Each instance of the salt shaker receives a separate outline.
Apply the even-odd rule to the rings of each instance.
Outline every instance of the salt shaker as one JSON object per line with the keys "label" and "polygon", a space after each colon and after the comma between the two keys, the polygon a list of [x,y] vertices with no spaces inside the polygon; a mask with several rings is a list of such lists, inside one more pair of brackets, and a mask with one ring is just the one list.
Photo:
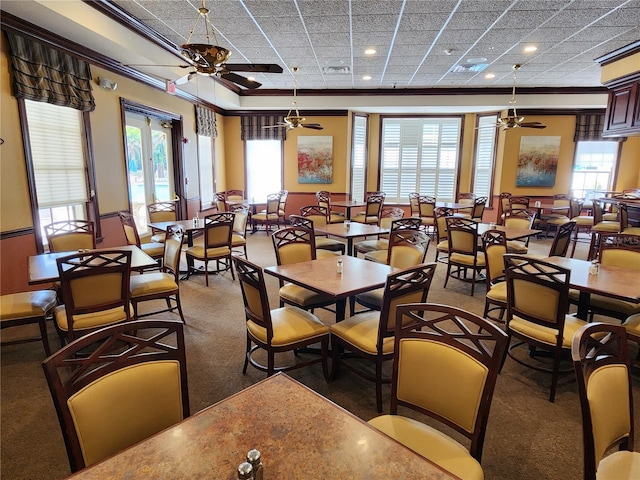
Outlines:
{"label": "salt shaker", "polygon": [[593,260],[589,268],[589,275],[598,275],[599,271],[599,262],[598,264],[597,260]]}
{"label": "salt shaker", "polygon": [[237,473],[237,478],[240,480],[251,480],[253,477],[253,468],[251,464],[247,462],[243,462],[238,466]]}
{"label": "salt shaker", "polygon": [[261,453],[255,449],[251,449],[247,454],[247,460],[251,465],[253,469],[253,475],[252,480],[263,480],[263,464],[261,458]]}
{"label": "salt shaker", "polygon": [[341,274],[343,273],[343,260],[342,258],[338,258],[337,261],[336,273]]}

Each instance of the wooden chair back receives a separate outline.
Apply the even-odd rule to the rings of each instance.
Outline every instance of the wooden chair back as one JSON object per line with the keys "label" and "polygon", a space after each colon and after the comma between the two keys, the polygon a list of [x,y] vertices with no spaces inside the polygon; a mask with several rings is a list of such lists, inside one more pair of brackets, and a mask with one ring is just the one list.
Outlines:
{"label": "wooden chair back", "polygon": [[430,237],[418,227],[414,229],[399,228],[392,231],[389,237],[389,246],[387,252],[387,264],[397,268],[405,268],[424,263],[430,241]]}
{"label": "wooden chair back", "polygon": [[436,239],[437,242],[444,241],[448,238],[447,234],[447,230],[446,217],[454,216],[454,212],[452,209],[445,207],[438,207],[434,212],[435,217]]}
{"label": "wooden chair back", "polygon": [[475,198],[471,214],[471,218],[478,221],[482,221],[483,214],[489,197],[482,196]]}
{"label": "wooden chair back", "polygon": [[176,221],[177,219],[176,202],[158,202],[147,205],[147,208],[149,216],[150,222],[154,223],[159,222],[169,222]]}
{"label": "wooden chair back", "polygon": [[471,205],[475,204],[476,195],[474,193],[468,192],[458,193],[458,203]]}
{"label": "wooden chair back", "polygon": [[134,217],[131,213],[124,211],[117,212],[118,213],[124,232],[126,239],[128,245],[135,245],[140,247],[141,243]]}
{"label": "wooden chair back", "polygon": [[549,254],[550,257],[555,256],[565,257],[571,242],[571,236],[576,225],[576,221],[570,221],[558,227],[551,246]]}
{"label": "wooden chair back", "polygon": [[418,199],[420,195],[418,192],[413,192],[409,194],[410,214],[412,216],[419,216],[420,214],[419,203]]}
{"label": "wooden chair back", "polygon": [[183,245],[184,245],[184,229],[179,225],[172,225],[167,228],[164,245],[163,262],[161,267],[161,271],[173,275],[175,283],[179,285],[180,277],[180,263]]}
{"label": "wooden chair back", "polygon": [[482,242],[485,258],[487,291],[489,291],[492,285],[500,281],[504,281],[504,262],[503,258],[507,251],[507,242],[505,233],[499,230],[488,230],[482,234]]}
{"label": "wooden chair back", "polygon": [[599,260],[602,265],[612,266],[636,270],[640,270],[640,235],[627,234],[621,233],[615,233],[611,234],[600,234]]}
{"label": "wooden chair back", "polygon": [[449,254],[457,253],[465,255],[476,256],[478,252],[478,223],[472,220],[458,217],[447,217],[446,220],[448,241],[449,245]]}
{"label": "wooden chair back", "polygon": [[[85,336],[67,345],[45,361],[43,367],[59,420],[72,472],[77,471],[112,455],[190,416],[183,324],[175,321],[141,320],[106,327]],[[78,355],[89,346],[93,348],[90,356]]]}
{"label": "wooden chair back", "polygon": [[273,327],[267,289],[264,279],[264,275],[261,267],[241,257],[234,256],[233,259],[241,288],[246,318],[248,322],[252,322],[266,331],[266,343],[270,344],[273,338]]}
{"label": "wooden chair back", "polygon": [[[327,220],[329,213],[326,207],[318,205],[308,205],[300,208],[300,216],[304,217],[312,221],[312,225],[320,226],[324,226],[327,224]],[[290,218],[293,217],[299,217],[297,216],[291,215]],[[300,224],[299,224],[301,226],[305,226]]]}
{"label": "wooden chair back", "polygon": [[207,250],[220,247],[226,247],[231,248],[232,237],[235,219],[235,213],[229,212],[225,212],[223,213],[217,213],[209,215],[204,218],[204,236],[205,258],[207,258]]}
{"label": "wooden chair back", "polygon": [[225,192],[218,192],[214,193],[214,200],[218,213],[223,213],[227,211],[226,194]]}
{"label": "wooden chair back", "polygon": [[275,231],[272,235],[272,239],[278,265],[284,265],[317,259],[316,258],[315,237],[313,229],[298,227],[288,227]]}
{"label": "wooden chair back", "polygon": [[48,245],[50,252],[67,252],[76,251],[82,249],[95,249],[96,247],[94,223],[90,221],[80,220],[66,220],[52,223],[44,227]]}

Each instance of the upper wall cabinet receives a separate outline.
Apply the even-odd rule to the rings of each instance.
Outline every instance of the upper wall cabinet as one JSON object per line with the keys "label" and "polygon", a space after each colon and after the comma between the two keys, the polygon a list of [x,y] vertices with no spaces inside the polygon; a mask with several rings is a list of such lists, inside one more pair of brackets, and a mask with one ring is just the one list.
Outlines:
{"label": "upper wall cabinet", "polygon": [[603,131],[603,137],[640,136],[640,40],[596,59],[602,67],[601,79],[603,84],[610,89],[606,113],[605,125]]}

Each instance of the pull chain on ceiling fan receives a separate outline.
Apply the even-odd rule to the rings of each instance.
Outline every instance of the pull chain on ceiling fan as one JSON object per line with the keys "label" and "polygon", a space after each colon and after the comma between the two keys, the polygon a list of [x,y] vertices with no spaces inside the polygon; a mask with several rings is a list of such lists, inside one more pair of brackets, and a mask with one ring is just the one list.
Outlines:
{"label": "pull chain on ceiling fan", "polygon": [[[298,71],[298,67],[292,67],[291,69],[293,76],[293,84],[294,82],[292,107],[285,117],[283,123],[278,123],[275,125],[262,127],[265,128],[271,128],[286,127],[288,131],[297,128],[306,128],[318,130],[323,130],[322,124],[314,123],[305,123],[306,119],[305,117],[300,116],[298,109],[297,98],[297,83],[296,76]],[[291,114],[295,112],[295,116]]]}
{"label": "pull chain on ceiling fan", "polygon": [[506,117],[499,118],[496,127],[506,130],[514,128],[532,128],[543,129],[547,127],[539,122],[524,122],[525,117],[517,115],[515,94],[516,90],[517,73],[521,67],[521,65],[517,64],[513,66],[514,73],[514,77],[512,91],[512,96],[509,105]]}

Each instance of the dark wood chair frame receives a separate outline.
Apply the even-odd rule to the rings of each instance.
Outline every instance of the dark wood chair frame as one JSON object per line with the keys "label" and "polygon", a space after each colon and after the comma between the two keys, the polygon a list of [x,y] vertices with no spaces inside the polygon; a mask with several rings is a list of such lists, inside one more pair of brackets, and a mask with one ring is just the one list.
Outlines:
{"label": "dark wood chair frame", "polygon": [[[322,190],[317,192],[316,193],[316,199],[318,205],[327,209],[327,224],[334,223],[341,223],[346,219],[345,215],[341,212],[336,212],[331,209],[331,194],[327,191]],[[341,217],[339,221],[333,222],[331,220],[331,215],[336,215]]]}
{"label": "dark wood chair frame", "polygon": [[[321,353],[320,357],[290,365],[275,367],[275,353],[294,351],[318,342],[319,338],[304,339],[292,344],[277,347],[273,346],[271,342],[274,334],[267,289],[265,284],[263,271],[261,267],[245,259],[238,257],[234,257],[234,262],[242,292],[246,319],[252,321],[266,329],[267,343],[257,338],[247,329],[246,338],[246,351],[243,369],[245,375],[249,363],[260,371],[267,372],[268,377],[277,372],[284,372],[315,364],[321,363],[325,379],[329,380],[328,357],[329,333],[321,338]],[[255,312],[251,309],[245,290],[245,283],[260,292],[260,312]],[[253,353],[259,349],[267,351],[267,367],[253,358]]]}
{"label": "dark wood chair frame", "polygon": [[[491,267],[492,263],[489,259],[489,249],[503,247],[503,255],[507,253],[507,242],[505,232],[498,230],[489,230],[484,232],[481,238],[485,257],[486,279],[487,292],[488,294],[492,287],[498,283],[505,282],[504,267],[504,261],[502,260],[499,272],[495,272]],[[507,307],[507,302],[501,302],[486,296],[483,317],[494,320],[501,323],[505,323],[504,317]],[[495,310],[499,310],[499,316],[496,318],[491,316],[490,313]]]}
{"label": "dark wood chair frame", "polygon": [[[488,321],[470,312],[452,306],[429,303],[399,305],[396,312],[394,356],[390,415],[396,415],[399,406],[408,408],[434,419],[459,433],[470,440],[470,455],[480,463],[482,456],[484,441],[492,399],[498,375],[508,342],[508,337],[501,329]],[[437,413],[399,399],[397,395],[400,359],[402,352],[401,343],[409,339],[424,340],[447,345],[473,358],[487,368],[488,372],[478,408],[473,431],[469,432],[458,425]],[[425,365],[425,368],[438,368],[434,365]]]}
{"label": "dark wood chair frame", "polygon": [[[289,221],[291,226],[300,226],[314,230],[314,224],[312,219],[306,217],[314,216],[327,218],[329,216],[327,208],[319,205],[308,205],[300,208],[300,215],[289,215]],[[323,249],[333,251],[339,251],[341,255],[346,253],[346,245],[339,241],[335,241],[331,245],[322,247]]]}
{"label": "dark wood chair frame", "polygon": [[[425,303],[437,264],[433,262],[414,266],[388,275],[384,289],[382,308],[380,312],[377,342],[377,353],[373,355],[360,349],[356,346],[346,342],[332,333],[331,338],[332,366],[330,379],[334,379],[341,365],[365,379],[374,382],[376,386],[376,403],[378,412],[382,412],[382,385],[391,383],[391,378],[384,378],[382,370],[383,362],[393,359],[393,354],[382,354],[382,347],[385,338],[392,337],[395,333],[396,312],[393,306],[398,298],[420,290],[424,291],[420,302]],[[375,372],[372,376],[368,371],[348,361],[341,355],[346,350],[375,364]]]}
{"label": "dark wood chair frame", "polygon": [[55,245],[55,239],[58,237],[77,234],[85,234],[92,237],[92,249],[96,249],[96,243],[94,222],[82,220],[66,220],[62,221],[54,222],[44,227],[45,232],[50,252],[56,252]]}
{"label": "dark wood chair frame", "polygon": [[583,447],[584,451],[583,464],[584,480],[596,480],[597,463],[596,459],[593,426],[589,401],[587,395],[587,387],[591,374],[602,367],[610,365],[625,365],[627,372],[627,376],[629,411],[629,434],[619,439],[617,443],[619,451],[634,451],[634,417],[632,381],[626,329],[622,326],[605,323],[591,323],[580,328],[573,338],[572,347],[572,359],[576,375],[581,407],[583,430]]}
{"label": "dark wood chair frame", "polygon": [[[195,273],[205,273],[205,285],[209,286],[209,271],[208,264],[211,260],[216,262],[216,270],[211,273],[217,273],[230,270],[234,281],[235,275],[231,260],[233,252],[232,247],[232,238],[235,213],[229,212],[223,213],[217,213],[206,216],[203,220],[204,224],[204,253],[203,258],[197,258],[190,254],[188,249],[186,252],[187,258],[192,260],[189,262],[187,277]],[[225,256],[211,257],[208,256],[208,250],[214,248],[229,247],[229,254]],[[214,234],[211,232],[218,229],[227,229],[228,233],[220,236],[220,240],[216,242],[211,238]],[[204,269],[196,268],[193,264],[193,260],[204,261]]]}
{"label": "dark wood chair frame", "polygon": [[[474,295],[476,280],[476,276],[485,268],[484,265],[478,265],[479,242],[478,227],[478,223],[472,220],[458,217],[446,217],[449,254],[447,266],[447,271],[443,288],[446,288],[449,278],[452,277],[471,284],[471,296]],[[465,234],[474,237],[470,243],[471,249],[460,248],[451,235]],[[473,264],[469,265],[464,263],[459,263],[452,261],[451,256],[455,253],[465,255],[473,258]],[[471,278],[468,277],[468,270],[471,270]]]}
{"label": "dark wood chair frame", "polygon": [[[253,232],[257,231],[257,224],[264,224],[265,226],[266,233],[269,234],[271,230],[270,227],[273,225],[277,227],[280,221],[279,211],[280,201],[280,193],[276,193],[274,194],[269,194],[267,197],[267,209],[264,211],[265,217],[264,221],[258,218],[257,220],[256,215],[252,215],[251,221],[252,225],[252,230]],[[268,218],[270,214],[271,215],[275,215],[277,217],[272,220]]]}
{"label": "dark wood chair frame", "polygon": [[[122,225],[126,240],[128,245],[134,245],[142,249],[142,245],[137,228],[133,215],[129,212],[124,211],[120,211],[118,214]],[[159,268],[164,253],[158,253],[160,254],[149,255],[153,258],[158,262],[158,266],[150,267],[150,269],[154,269]],[[130,228],[133,235],[133,239],[127,232],[127,227]],[[142,272],[145,269],[141,269]]]}
{"label": "dark wood chair frame", "polygon": [[446,217],[452,217],[454,214],[454,210],[447,207],[437,207],[434,213],[435,215],[435,241],[436,245],[435,252],[435,261],[444,263],[448,258],[448,252],[444,257],[440,258],[441,251],[437,248],[439,243],[443,241],[447,241],[447,253],[448,251],[448,238],[446,224]]}
{"label": "dark wood chair frame", "polygon": [[[176,221],[178,219],[177,214],[177,202],[158,202],[150,204],[147,207],[150,222]],[[151,227],[152,233],[154,235],[159,234],[163,234],[166,232]],[[171,213],[174,215],[167,215]],[[158,217],[160,218],[153,218]]]}
{"label": "dark wood chair frame", "polygon": [[[44,373],[50,389],[62,431],[72,473],[86,467],[72,416],[67,404],[68,398],[98,379],[133,365],[157,361],[177,361],[180,366],[182,412],[184,419],[190,415],[189,405],[188,384],[183,327],[182,323],[175,321],[147,320],[138,320],[109,326],[91,333],[76,340],[60,350],[43,362]],[[91,345],[92,351],[89,356],[79,355]]]}
{"label": "dark wood chair frame", "polygon": [[571,221],[559,226],[556,230],[549,254],[550,257],[555,256],[566,257],[571,241],[571,237],[576,225],[576,221]]}
{"label": "dark wood chair frame", "polygon": [[419,211],[420,219],[429,218],[433,218],[434,225],[422,224],[422,229],[433,237],[435,234],[435,221],[436,198],[432,196],[421,195],[418,197]]}

